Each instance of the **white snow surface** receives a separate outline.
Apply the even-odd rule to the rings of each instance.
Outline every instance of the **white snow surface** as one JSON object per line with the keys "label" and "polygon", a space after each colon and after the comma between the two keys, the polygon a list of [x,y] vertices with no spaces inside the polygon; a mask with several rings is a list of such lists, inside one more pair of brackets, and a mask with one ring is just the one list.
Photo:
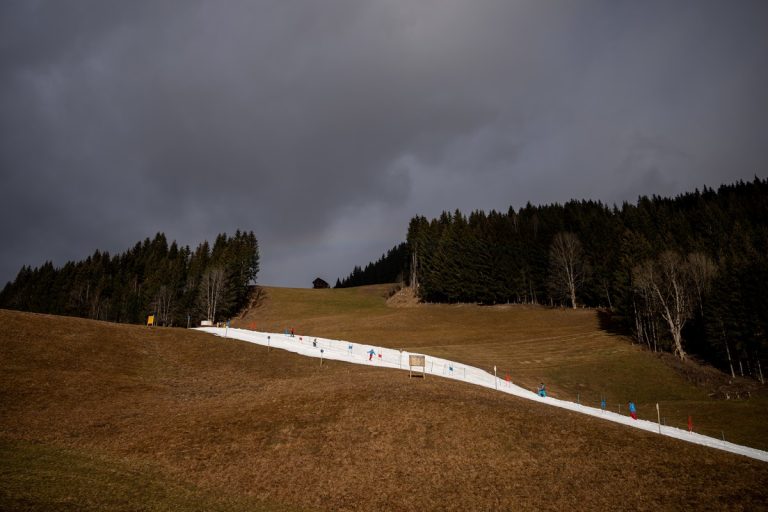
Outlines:
{"label": "white snow surface", "polygon": [[[201,327],[197,330],[224,337],[284,350],[310,357],[337,360],[357,364],[409,371],[409,355],[425,355],[426,361],[425,373],[431,375],[462,381],[544,404],[569,410],[685,441],[742,455],[768,463],[768,452],[740,445],[646,420],[634,420],[625,415],[551,397],[541,397],[533,391],[518,386],[478,368],[428,355],[346,341],[306,336],[262,332],[233,328]],[[376,354],[369,360],[371,349]],[[421,373],[421,367],[414,372]]]}

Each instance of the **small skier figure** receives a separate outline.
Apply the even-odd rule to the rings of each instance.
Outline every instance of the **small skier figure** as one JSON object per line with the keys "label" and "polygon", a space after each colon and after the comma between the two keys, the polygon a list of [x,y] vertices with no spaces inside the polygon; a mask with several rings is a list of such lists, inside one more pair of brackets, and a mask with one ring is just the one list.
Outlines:
{"label": "small skier figure", "polygon": [[313,347],[317,347],[317,340],[316,337],[313,341]]}
{"label": "small skier figure", "polygon": [[508,388],[511,384],[511,377],[509,373],[506,373],[505,378],[505,380]]}
{"label": "small skier figure", "polygon": [[542,397],[546,397],[547,396],[545,386],[543,382],[539,384],[538,391],[538,395]]}
{"label": "small skier figure", "polygon": [[633,401],[629,401],[628,403],[629,413],[633,420],[637,420],[637,415],[635,403]]}
{"label": "small skier figure", "polygon": [[603,411],[606,409],[606,399],[603,397],[601,400],[600,404]]}
{"label": "small skier figure", "polygon": [[377,354],[376,353],[373,349],[371,349],[368,351],[369,357],[369,361],[372,361],[373,356]]}
{"label": "small skier figure", "polygon": [[293,337],[295,336],[295,332],[293,327],[291,327],[290,332],[290,336]]}

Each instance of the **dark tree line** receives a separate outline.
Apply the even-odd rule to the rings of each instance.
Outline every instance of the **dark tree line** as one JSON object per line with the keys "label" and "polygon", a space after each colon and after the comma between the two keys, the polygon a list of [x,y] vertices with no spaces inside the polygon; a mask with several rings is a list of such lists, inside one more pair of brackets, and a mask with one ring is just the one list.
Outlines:
{"label": "dark tree line", "polygon": [[689,351],[704,357],[736,374],[741,371],[761,378],[768,342],[768,180],[755,179],[751,182],[740,182],[715,189],[706,188],[672,198],[641,197],[637,203],[611,207],[591,200],[541,206],[528,205],[518,210],[511,208],[506,212],[444,212],[438,219],[415,218],[410,221],[407,239],[409,251],[407,280],[415,286],[420,297],[427,302],[528,303],[573,307],[582,306],[605,308],[632,330],[636,338],[653,350],[671,350],[683,359]]}
{"label": "dark tree line", "polygon": [[218,235],[212,247],[205,241],[193,251],[187,246],[179,247],[175,241],[169,245],[164,234],[159,233],[151,240],[147,238],[126,252],[112,256],[106,252],[97,251],[83,261],[67,263],[58,269],[49,261],[38,268],[22,267],[15,280],[7,284],[0,294],[0,307],[25,311],[74,316],[125,323],[144,323],[149,315],[154,315],[159,325],[186,325],[188,320],[193,324],[203,319],[215,321],[236,314],[247,302],[250,284],[255,282],[259,268],[258,242],[254,234],[237,231],[234,236]]}
{"label": "dark tree line", "polygon": [[406,243],[401,243],[391,249],[378,260],[369,264],[363,269],[357,265],[353,270],[351,274],[342,280],[338,278],[334,288],[343,288],[375,284],[401,282],[404,278],[404,274],[407,270],[409,258],[409,250]]}

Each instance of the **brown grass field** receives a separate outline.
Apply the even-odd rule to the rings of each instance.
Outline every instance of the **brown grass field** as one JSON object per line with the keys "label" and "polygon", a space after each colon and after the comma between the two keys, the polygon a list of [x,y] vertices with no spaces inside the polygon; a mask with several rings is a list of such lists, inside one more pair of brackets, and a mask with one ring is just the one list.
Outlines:
{"label": "brown grass field", "polygon": [[[692,417],[695,432],[762,449],[768,451],[768,390],[751,379],[732,379],[720,372],[691,362],[684,364],[667,354],[653,354],[625,337],[612,334],[601,328],[598,312],[591,310],[563,310],[521,305],[485,307],[462,305],[405,304],[412,307],[391,307],[385,300],[393,285],[379,285],[358,288],[317,290],[307,289],[265,288],[262,303],[232,321],[232,325],[279,333],[292,326],[299,334],[327,337],[425,353],[482,368],[492,373],[494,364],[501,379],[508,374],[513,382],[533,390],[543,380],[552,396],[597,407],[602,396],[611,410],[625,412],[628,400],[637,402],[639,418],[656,420],[655,404],[659,403],[665,424],[687,429],[688,417]],[[724,392],[733,397],[749,393],[750,399],[713,399],[710,395],[724,396]]]}
{"label": "brown grass field", "polygon": [[[457,382],[436,378],[408,379],[407,373],[330,361],[320,367],[317,360],[183,329],[149,328],[0,310],[0,510],[230,510],[234,511],[349,510],[768,510],[768,464],[644,432]],[[698,407],[736,437],[750,438],[752,446],[765,447],[765,398],[756,392],[749,400],[712,400],[699,382],[716,382],[709,372],[680,368],[598,328],[594,312],[504,307],[445,306],[387,307],[384,286],[351,290],[267,290],[268,298],[235,322],[278,332],[293,325],[297,332],[420,350],[480,366],[497,365],[511,371],[514,381],[528,385],[544,378],[555,395],[606,393],[616,403],[631,391],[641,405],[658,396],[667,409]],[[740,421],[729,420],[723,415],[739,415]]]}

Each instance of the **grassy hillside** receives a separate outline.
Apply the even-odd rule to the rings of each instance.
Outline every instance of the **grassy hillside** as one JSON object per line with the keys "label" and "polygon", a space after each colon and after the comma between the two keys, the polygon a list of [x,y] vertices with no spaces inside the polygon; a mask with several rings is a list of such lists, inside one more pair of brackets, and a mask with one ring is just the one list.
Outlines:
{"label": "grassy hillside", "polygon": [[[180,329],[154,329],[0,310],[0,510],[582,510],[630,508],[640,509],[765,510],[768,464],[643,432],[456,382],[433,378],[409,380],[404,373],[328,361],[321,368],[314,359]],[[386,309],[375,291],[350,292],[370,295],[370,322],[385,321]],[[323,311],[322,316],[354,315],[346,294],[338,294],[338,308]],[[324,320],[307,315],[317,329]],[[261,310],[280,307],[276,301]]]}
{"label": "grassy hillside", "polygon": [[[700,433],[768,450],[768,399],[765,388],[751,380],[739,379],[733,382],[720,372],[692,363],[682,364],[670,355],[653,354],[623,337],[602,330],[598,313],[593,310],[554,309],[520,305],[485,307],[466,305],[412,304],[408,307],[391,307],[386,300],[392,285],[379,285],[356,288],[315,290],[309,289],[265,288],[259,305],[233,321],[233,325],[277,332],[292,327],[299,333],[361,342],[428,353],[493,371],[494,364],[501,379],[509,375],[512,382],[533,389],[543,380],[552,396],[597,406],[603,396],[612,410],[625,412],[628,400],[636,401],[640,418],[656,420],[655,403],[659,403],[664,423],[687,429],[688,416],[692,417],[694,429]],[[748,393],[751,399],[734,399]],[[733,399],[723,400],[726,393]]]}

